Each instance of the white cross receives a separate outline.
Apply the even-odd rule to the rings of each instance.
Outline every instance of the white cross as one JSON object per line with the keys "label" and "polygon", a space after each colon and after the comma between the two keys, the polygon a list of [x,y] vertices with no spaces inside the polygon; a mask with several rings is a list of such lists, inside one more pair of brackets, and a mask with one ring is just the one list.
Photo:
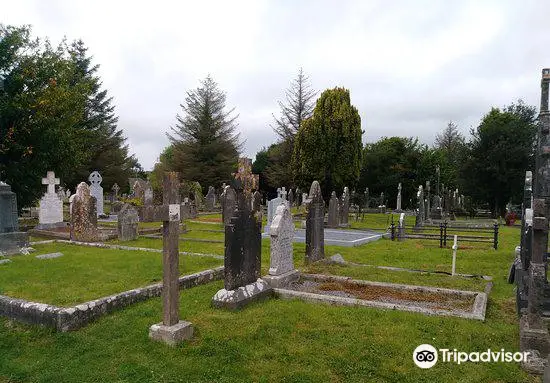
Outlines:
{"label": "white cross", "polygon": [[43,185],[47,185],[47,193],[50,194],[54,194],[55,192],[55,186],[60,184],[60,180],[59,178],[55,178],[55,173],[52,171],[48,171],[47,174],[46,178],[42,178],[42,183]]}

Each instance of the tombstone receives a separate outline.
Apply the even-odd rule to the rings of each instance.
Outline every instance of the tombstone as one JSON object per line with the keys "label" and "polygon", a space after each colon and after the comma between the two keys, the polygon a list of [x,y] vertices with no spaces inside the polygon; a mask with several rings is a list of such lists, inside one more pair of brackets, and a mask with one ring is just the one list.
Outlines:
{"label": "tombstone", "polygon": [[277,198],[281,198],[281,188],[277,188],[276,193],[277,191]]}
{"label": "tombstone", "polygon": [[67,200],[71,195],[71,193],[70,189],[67,189],[66,192],[66,196]]}
{"label": "tombstone", "polygon": [[404,223],[405,213],[400,213],[398,228],[398,239],[399,241],[403,241],[405,238],[405,225]]}
{"label": "tombstone", "polygon": [[264,230],[265,233],[269,233],[269,230],[274,216],[277,208],[280,204],[284,202],[284,199],[280,197],[277,197],[267,202],[267,221]]}
{"label": "tombstone", "polygon": [[369,207],[369,189],[370,188],[366,187],[364,193],[365,204],[365,208],[368,209]]}
{"label": "tombstone", "polygon": [[15,193],[11,191],[11,186],[1,181],[0,182],[0,254],[7,255],[19,253],[22,249],[27,248],[29,245],[28,233],[19,231],[18,220],[17,199]]}
{"label": "tombstone", "polygon": [[306,193],[302,193],[302,205],[306,206],[304,205],[306,205],[306,201],[308,198],[308,194]]}
{"label": "tombstone", "polygon": [[287,199],[287,192],[285,188],[286,187],[282,187],[280,191],[280,198],[281,198],[286,201]]}
{"label": "tombstone", "polygon": [[224,225],[229,224],[231,217],[235,210],[237,201],[237,197],[235,191],[231,186],[227,185],[222,195],[222,218]]}
{"label": "tombstone", "polygon": [[295,202],[294,198],[294,194],[292,189],[290,189],[288,193],[288,198],[289,206],[292,207],[293,207]]}
{"label": "tombstone", "polygon": [[90,188],[90,195],[96,198],[96,208],[97,216],[104,215],[103,204],[104,204],[103,197],[103,189],[100,185],[102,181],[102,177],[98,171],[95,171],[90,174],[88,179],[91,185]]}
{"label": "tombstone", "polygon": [[257,212],[261,212],[262,208],[261,201],[262,203],[262,196],[260,192],[256,190],[253,194],[252,209],[252,210]]}
{"label": "tombstone", "polygon": [[348,187],[344,187],[344,189],[343,193],[341,197],[340,208],[340,225],[338,226],[344,227],[348,227],[350,226],[349,221],[349,214],[350,196]]}
{"label": "tombstone", "polygon": [[318,181],[313,181],[308,198],[306,200],[306,210],[307,214],[306,219],[306,249],[305,260],[306,264],[312,263],[322,259],[325,257],[324,250],[324,212],[325,204],[323,200],[320,186]]}
{"label": "tombstone", "polygon": [[143,205],[146,206],[152,206],[153,204],[154,198],[154,194],[153,189],[151,183],[147,181],[144,186],[145,186],[143,192]]}
{"label": "tombstone", "polygon": [[295,206],[299,207],[300,206],[302,205],[302,193],[300,188],[296,188],[295,199]]}
{"label": "tombstone", "polygon": [[163,205],[151,206],[153,205],[144,206],[139,209],[139,219],[143,222],[150,222],[163,221],[163,281],[162,285],[163,315],[163,322],[150,326],[149,335],[151,339],[164,342],[171,346],[193,337],[193,327],[191,323],[179,320],[179,242],[180,220],[180,199],[178,174],[170,171],[163,176]]}
{"label": "tombstone", "polygon": [[63,187],[59,187],[57,192],[56,193],[57,197],[62,201],[64,200],[66,196],[65,193],[65,189]]}
{"label": "tombstone", "polygon": [[232,215],[229,223],[225,227],[224,284],[224,288],[218,291],[212,299],[213,307],[233,309],[239,308],[253,301],[272,294],[272,289],[265,281],[260,278],[261,266],[261,212],[252,209],[253,189],[257,189],[258,183],[257,175],[251,173],[252,160],[246,158],[239,158],[239,171],[234,174],[233,187],[237,197],[237,205]]}
{"label": "tombstone", "polygon": [[336,196],[336,192],[334,190],[331,195],[331,197],[329,201],[328,214],[328,219],[327,226],[330,228],[338,228],[340,224],[340,205],[339,200]]}
{"label": "tombstone", "polygon": [[144,205],[146,182],[142,180],[138,179],[134,182],[134,183],[132,187],[132,198],[134,198],[140,200],[143,205]]}
{"label": "tombstone", "polygon": [[209,186],[207,195],[205,197],[205,202],[206,210],[209,211],[213,211],[214,209],[216,196],[215,198],[215,190],[213,186]]}
{"label": "tombstone", "polygon": [[272,288],[281,288],[299,279],[299,272],[294,268],[293,259],[293,249],[294,225],[292,215],[288,206],[283,203],[278,206],[269,231],[271,240],[270,255],[270,267],[267,276],[263,278]]}
{"label": "tombstone", "polygon": [[136,208],[129,204],[125,203],[118,213],[118,217],[117,232],[119,241],[129,241],[137,239],[138,235],[138,225],[139,219],[138,212]]}
{"label": "tombstone", "polygon": [[398,190],[396,206],[396,211],[399,212],[402,210],[402,193],[401,195],[402,189],[402,185],[400,182],[398,185]]}
{"label": "tombstone", "polygon": [[47,178],[42,178],[42,184],[47,186],[47,191],[40,200],[39,207],[39,225],[35,228],[40,229],[50,229],[64,226],[63,219],[63,202],[55,192],[55,185],[59,185],[60,181],[59,178],[55,178],[55,175],[53,171],[47,171]]}
{"label": "tombstone", "polygon": [[425,220],[429,220],[430,219],[431,205],[431,197],[430,193],[431,191],[430,181],[426,181],[426,185],[425,192],[426,196],[425,211]]}
{"label": "tombstone", "polygon": [[96,198],[91,195],[89,186],[82,181],[78,186],[72,202],[70,229],[70,237],[72,241],[93,242],[99,241],[99,232],[97,226],[97,214],[96,209],[97,207]]}
{"label": "tombstone", "polygon": [[76,194],[74,194],[69,197],[69,214],[72,215],[72,208],[74,199]]}
{"label": "tombstone", "polygon": [[417,209],[415,227],[419,227],[423,225],[424,219],[424,196],[423,187],[421,184],[418,188],[417,197]]}
{"label": "tombstone", "polygon": [[118,184],[116,183],[114,183],[111,189],[112,190],[114,194],[113,195],[113,200],[112,202],[118,201],[118,194],[120,190],[120,188]]}

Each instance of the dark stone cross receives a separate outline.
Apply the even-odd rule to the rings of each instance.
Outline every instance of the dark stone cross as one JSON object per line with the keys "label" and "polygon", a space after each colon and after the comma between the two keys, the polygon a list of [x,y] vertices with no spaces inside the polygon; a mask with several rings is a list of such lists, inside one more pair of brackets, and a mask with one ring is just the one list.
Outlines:
{"label": "dark stone cross", "polygon": [[156,340],[161,340],[171,345],[175,344],[182,340],[191,338],[193,330],[189,322],[179,321],[179,245],[180,205],[179,185],[178,174],[174,172],[168,172],[164,174],[163,185],[163,205],[141,207],[139,211],[140,222],[148,222],[163,221],[163,288],[162,292],[163,306],[163,320],[162,324],[153,325],[150,330],[150,337]]}

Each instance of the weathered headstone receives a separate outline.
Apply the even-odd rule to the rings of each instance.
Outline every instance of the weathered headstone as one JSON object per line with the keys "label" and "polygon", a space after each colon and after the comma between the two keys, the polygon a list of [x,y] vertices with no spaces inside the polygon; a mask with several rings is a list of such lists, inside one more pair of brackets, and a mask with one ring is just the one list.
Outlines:
{"label": "weathered headstone", "polygon": [[402,189],[402,185],[400,182],[398,185],[398,190],[396,206],[396,211],[399,212],[402,210],[402,193],[401,195]]}
{"label": "weathered headstone", "polygon": [[280,197],[277,197],[273,199],[268,201],[267,208],[267,220],[266,225],[264,229],[264,232],[268,233],[276,210],[279,205],[284,202],[284,199]]}
{"label": "weathered headstone", "polygon": [[306,200],[306,209],[307,213],[306,224],[306,250],[305,259],[306,265],[324,258],[324,212],[325,204],[323,200],[320,186],[317,180],[312,182],[308,198]]}
{"label": "weathered headstone", "polygon": [[71,240],[75,241],[90,242],[99,241],[99,232],[97,227],[96,198],[90,194],[90,187],[82,181],[78,186],[72,202],[71,214],[70,235]]}
{"label": "weathered headstone", "polygon": [[399,241],[403,241],[405,238],[405,222],[404,224],[405,213],[400,213],[398,228],[398,239]]}
{"label": "weathered headstone", "polygon": [[430,192],[431,192],[430,180],[426,181],[426,185],[425,192],[426,196],[425,211],[425,220],[429,220],[431,216],[431,196]]}
{"label": "weathered headstone", "polygon": [[280,198],[281,198],[286,201],[287,199],[287,192],[285,187],[282,187],[280,191]]}
{"label": "weathered headstone", "polygon": [[143,202],[144,206],[150,206],[153,204],[154,198],[154,194],[153,189],[151,183],[147,181],[144,186],[145,186],[143,190]]}
{"label": "weathered headstone", "polygon": [[20,232],[18,224],[17,203],[17,199],[15,193],[11,191],[11,186],[1,181],[0,182],[0,254],[14,254],[18,253],[23,249],[29,246],[28,234],[25,232]]}
{"label": "weathered headstone", "polygon": [[336,228],[339,226],[340,222],[340,204],[335,191],[333,191],[331,195],[331,197],[329,201],[328,214],[328,219],[327,226],[330,228]]}
{"label": "weathered headstone", "polygon": [[150,326],[149,335],[151,339],[164,342],[171,346],[193,337],[193,327],[191,323],[179,320],[179,241],[180,215],[180,199],[178,173],[170,172],[164,174],[163,183],[163,205],[155,206],[144,206],[139,209],[139,217],[141,222],[150,222],[163,221],[163,288],[162,292],[163,308],[163,322]]}
{"label": "weathered headstone", "polygon": [[225,225],[229,224],[231,218],[236,208],[237,198],[235,191],[231,186],[227,185],[224,190],[222,194],[222,220]]}
{"label": "weathered headstone", "polygon": [[118,201],[118,194],[120,190],[120,188],[118,184],[116,183],[114,183],[111,189],[113,192],[114,193],[113,196],[114,197],[112,202]]}
{"label": "weathered headstone", "polygon": [[208,192],[206,196],[205,197],[205,202],[206,210],[209,211],[213,211],[214,209],[216,197],[215,196],[215,190],[213,186],[209,186]]}
{"label": "weathered headstone", "polygon": [[96,211],[98,216],[104,215],[103,187],[101,187],[102,177],[98,171],[95,171],[90,174],[88,179],[90,183],[90,195],[96,198]]}
{"label": "weathered headstone", "polygon": [[292,207],[294,206],[295,201],[294,194],[292,189],[290,189],[288,193],[288,198],[289,206]]}
{"label": "weathered headstone", "polygon": [[132,197],[139,200],[144,204],[145,194],[146,183],[144,180],[136,179],[132,187]]}
{"label": "weathered headstone", "polygon": [[254,300],[271,294],[272,289],[264,280],[260,279],[261,263],[261,212],[252,209],[253,189],[257,189],[259,179],[251,173],[251,160],[247,158],[239,158],[239,171],[234,174],[233,186],[237,197],[237,206],[232,215],[229,223],[225,227],[224,287],[215,294],[212,301],[214,307],[234,309],[241,307]]}
{"label": "weathered headstone", "polygon": [[59,178],[55,178],[55,175],[53,171],[47,171],[47,178],[42,178],[42,184],[47,186],[47,191],[40,200],[39,207],[39,225],[37,225],[37,229],[49,229],[63,226],[63,202],[55,192],[55,185],[59,185],[60,181]]}
{"label": "weathered headstone", "polygon": [[138,225],[139,219],[138,212],[136,208],[129,204],[124,204],[118,214],[117,219],[118,217],[117,232],[119,241],[129,241],[137,239],[138,235]]}
{"label": "weathered headstone", "polygon": [[344,187],[343,193],[341,197],[340,208],[340,226],[343,227],[348,227],[350,226],[349,221],[349,214],[350,196],[348,187]]}
{"label": "weathered headstone", "polygon": [[416,219],[415,226],[418,227],[423,225],[424,219],[424,196],[423,187],[421,184],[418,188],[417,197],[417,206]]}
{"label": "weathered headstone", "polygon": [[273,287],[276,288],[282,287],[299,279],[299,272],[294,268],[293,259],[293,249],[294,225],[291,212],[286,204],[282,204],[278,206],[270,228],[271,247],[270,250],[270,262],[269,275],[263,278]]}
{"label": "weathered headstone", "polygon": [[308,194],[306,193],[302,193],[302,205],[305,205],[306,203],[307,198],[308,200]]}

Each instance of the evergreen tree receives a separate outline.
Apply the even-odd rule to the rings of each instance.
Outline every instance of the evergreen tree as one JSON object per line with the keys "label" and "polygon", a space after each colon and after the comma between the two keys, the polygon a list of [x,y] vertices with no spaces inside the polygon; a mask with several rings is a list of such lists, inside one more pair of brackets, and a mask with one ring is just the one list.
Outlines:
{"label": "evergreen tree", "polygon": [[218,186],[223,182],[229,182],[238,160],[238,156],[242,146],[239,135],[236,131],[237,126],[236,122],[237,116],[233,116],[234,109],[226,110],[226,97],[224,92],[220,90],[212,78],[208,75],[199,88],[187,92],[184,104],[180,105],[183,111],[183,115],[176,115],[177,125],[171,129],[173,133],[167,135],[173,147],[173,162],[174,170],[181,172],[185,179],[197,181],[206,189],[211,185]]}

